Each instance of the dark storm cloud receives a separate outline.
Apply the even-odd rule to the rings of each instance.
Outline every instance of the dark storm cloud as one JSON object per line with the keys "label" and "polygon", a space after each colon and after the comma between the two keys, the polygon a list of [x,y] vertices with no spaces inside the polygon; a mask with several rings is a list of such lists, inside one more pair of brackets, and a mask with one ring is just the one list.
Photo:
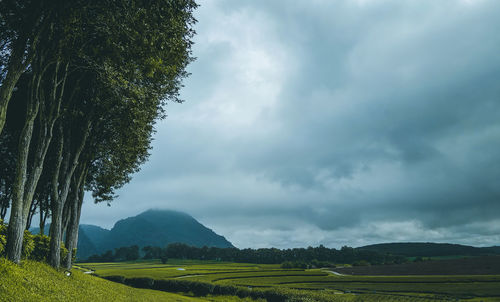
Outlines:
{"label": "dark storm cloud", "polygon": [[159,125],[151,160],[126,188],[120,192],[120,197],[109,211],[86,203],[83,221],[111,226],[114,221],[151,207],[173,208],[190,213],[239,246],[301,246],[320,243],[331,246],[356,245],[384,241],[446,241],[481,245],[498,244],[500,229],[500,151],[500,69],[499,2],[495,1],[317,1],[211,1],[203,1],[198,12],[197,36],[193,54],[199,58],[191,67],[191,75],[182,94],[187,103],[168,105],[169,118]]}

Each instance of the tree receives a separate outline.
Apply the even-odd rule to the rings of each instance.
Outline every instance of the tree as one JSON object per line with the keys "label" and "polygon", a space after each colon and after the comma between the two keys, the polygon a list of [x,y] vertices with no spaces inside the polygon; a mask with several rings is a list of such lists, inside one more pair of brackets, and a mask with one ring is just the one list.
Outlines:
{"label": "tree", "polygon": [[[12,169],[14,178],[0,178],[0,197],[11,200],[11,213],[8,232],[7,255],[10,260],[19,263],[22,243],[22,232],[37,209],[44,221],[50,204],[51,225],[50,264],[56,268],[60,267],[61,258],[59,244],[66,229],[66,244],[71,254],[76,241],[84,188],[91,191],[96,202],[113,200],[116,189],[124,185],[148,158],[155,121],[165,116],[163,107],[167,101],[181,102],[178,97],[182,79],[188,75],[184,68],[192,61],[191,52],[194,19],[191,15],[197,4],[189,0],[166,0],[144,1],[137,0],[83,1],[22,1],[6,0],[0,4],[0,14],[6,21],[0,23],[0,46],[2,73],[0,93],[0,110],[6,109],[11,98],[24,105],[24,109],[16,118],[22,122],[12,136],[2,135],[2,141],[16,137],[18,144],[0,151],[15,158],[15,166],[0,164],[1,169]],[[8,206],[3,201],[1,210]],[[0,124],[0,132],[5,121]]]}
{"label": "tree", "polygon": [[1,81],[0,90],[0,134],[2,133],[6,120],[7,108],[13,92],[20,77],[26,70],[31,63],[37,49],[42,34],[46,29],[50,21],[51,12],[52,6],[47,5],[46,1],[26,0],[5,0],[0,3],[0,65],[2,68],[0,76]]}

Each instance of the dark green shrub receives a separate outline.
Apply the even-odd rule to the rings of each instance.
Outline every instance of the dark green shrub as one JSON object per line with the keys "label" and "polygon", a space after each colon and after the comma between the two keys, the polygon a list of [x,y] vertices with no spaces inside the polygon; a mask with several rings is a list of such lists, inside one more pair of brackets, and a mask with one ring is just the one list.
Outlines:
{"label": "dark green shrub", "polygon": [[231,285],[215,285],[213,292],[214,295],[230,295],[232,296],[236,295],[237,289],[238,291],[238,287]]}
{"label": "dark green shrub", "polygon": [[0,257],[5,252],[6,242],[7,230],[7,226],[2,222],[4,221],[0,219]]}
{"label": "dark green shrub", "polygon": [[200,282],[191,282],[191,284],[190,291],[193,292],[194,295],[199,296],[205,296],[209,294],[212,294],[214,289],[214,285],[210,283]]}
{"label": "dark green shrub", "polygon": [[[31,235],[33,242],[33,247],[32,251],[29,256],[29,260],[30,259],[37,261],[41,261],[48,262],[50,255],[50,237],[46,235],[42,235],[38,234],[39,235]],[[61,258],[62,262],[65,262],[68,254],[68,250],[65,247],[63,242],[61,242],[60,250]],[[72,257],[73,262],[76,260]],[[23,248],[24,249],[24,244]]]}
{"label": "dark green shrub", "polygon": [[265,292],[261,290],[251,290],[250,296],[251,298],[256,300],[261,299],[265,299]]}
{"label": "dark green shrub", "polygon": [[22,248],[21,257],[25,259],[28,259],[35,247],[35,242],[34,244],[33,236],[29,231],[25,230],[24,233],[22,245]]}
{"label": "dark green shrub", "polygon": [[250,289],[242,287],[238,287],[236,291],[236,296],[243,298],[250,297],[252,292],[251,291]]}
{"label": "dark green shrub", "polygon": [[121,283],[124,283],[125,279],[125,277],[123,276],[119,276],[114,275],[110,276],[106,276],[102,278],[109,280],[110,281]]}
{"label": "dark green shrub", "polygon": [[157,290],[165,291],[169,292],[173,292],[177,291],[174,284],[173,285],[173,280],[155,280],[154,284],[152,289]]}
{"label": "dark green shrub", "polygon": [[355,262],[351,265],[356,266],[369,266],[371,265],[368,261],[364,260],[360,260]]}
{"label": "dark green shrub", "polygon": [[191,291],[192,291],[192,282],[184,280],[155,280],[152,289],[165,291],[170,292],[183,292],[187,293]]}
{"label": "dark green shrub", "polygon": [[279,290],[273,289],[268,289],[263,292],[264,296],[265,299],[269,302],[285,302],[287,301],[289,297],[284,293],[277,291]]}
{"label": "dark green shrub", "polygon": [[30,256],[30,259],[37,261],[42,261],[46,262],[48,261],[48,257],[50,253],[50,237],[49,237],[45,235],[35,235],[33,236],[34,244],[34,248]]}
{"label": "dark green shrub", "polygon": [[293,268],[293,266],[292,262],[288,261],[286,261],[281,264],[281,268],[285,269],[289,269]]}
{"label": "dark green shrub", "polygon": [[134,287],[139,288],[145,288],[149,289],[153,288],[154,282],[154,280],[150,278],[127,278],[124,280],[124,284]]}

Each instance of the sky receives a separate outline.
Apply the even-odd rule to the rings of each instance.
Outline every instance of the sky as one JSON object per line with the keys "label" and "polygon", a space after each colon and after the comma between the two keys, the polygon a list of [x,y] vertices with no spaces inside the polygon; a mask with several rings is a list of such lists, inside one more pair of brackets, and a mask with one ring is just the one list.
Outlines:
{"label": "sky", "polygon": [[119,197],[109,206],[93,203],[88,193],[83,206],[81,222],[111,228],[116,221],[152,208],[184,211],[240,248],[325,246],[335,248],[345,245],[354,247],[381,242],[447,242],[481,246],[500,245],[500,34],[500,1],[370,0],[332,1],[322,0],[270,1],[266,0],[216,1],[200,0],[195,16],[198,20],[193,55],[198,59],[187,68],[191,74],[182,90],[183,104],[168,104],[168,117],[158,123],[150,159],[125,187],[118,191]]}

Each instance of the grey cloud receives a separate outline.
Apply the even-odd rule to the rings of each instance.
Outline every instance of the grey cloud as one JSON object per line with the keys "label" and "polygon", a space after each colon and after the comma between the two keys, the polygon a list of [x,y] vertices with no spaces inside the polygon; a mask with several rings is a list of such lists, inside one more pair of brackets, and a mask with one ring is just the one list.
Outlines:
{"label": "grey cloud", "polygon": [[205,1],[199,9],[198,37],[193,54],[199,58],[190,68],[191,74],[182,93],[187,103],[168,105],[169,118],[159,124],[151,160],[126,188],[120,191],[120,197],[109,209],[86,202],[82,221],[110,225],[117,220],[153,206],[187,211],[241,246],[301,246],[321,243],[332,246],[365,244],[391,240],[416,241],[435,240],[484,245],[498,241],[500,202],[500,154],[498,150],[500,138],[500,57],[499,20],[500,4],[494,1],[361,1],[274,1]]}

